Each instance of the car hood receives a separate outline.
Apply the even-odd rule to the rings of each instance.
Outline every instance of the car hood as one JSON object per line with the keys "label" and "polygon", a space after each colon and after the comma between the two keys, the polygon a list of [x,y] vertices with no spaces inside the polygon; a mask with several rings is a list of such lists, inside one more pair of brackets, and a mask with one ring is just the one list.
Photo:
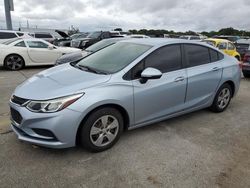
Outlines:
{"label": "car hood", "polygon": [[60,49],[60,53],[61,52],[64,54],[75,52],[79,52],[80,54],[81,50],[82,49],[67,47],[57,47],[59,51]]}
{"label": "car hood", "polygon": [[18,86],[14,92],[16,96],[27,99],[40,100],[44,100],[56,98],[65,96],[70,95],[75,93],[84,92],[84,89],[105,83],[110,79],[111,75],[107,75],[97,74],[89,72],[83,71],[74,67],[69,64],[64,64],[46,70],[39,73],[35,75]]}

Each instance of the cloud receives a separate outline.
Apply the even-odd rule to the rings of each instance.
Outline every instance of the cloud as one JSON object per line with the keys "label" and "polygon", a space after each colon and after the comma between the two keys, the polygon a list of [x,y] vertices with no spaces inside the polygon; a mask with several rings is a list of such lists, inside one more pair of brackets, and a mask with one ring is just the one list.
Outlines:
{"label": "cloud", "polygon": [[[126,0],[31,0],[19,1],[15,0],[15,11],[12,12],[13,18],[13,26],[18,27],[20,23],[24,25],[28,19],[31,26],[35,25],[39,27],[52,27],[66,29],[71,25],[78,27],[83,31],[98,30],[107,30],[119,27],[126,29],[138,29],[142,28],[153,29],[162,29],[182,31],[191,30],[197,31],[210,30],[216,30],[225,27],[233,27],[246,30],[250,29],[250,20],[246,19],[250,16],[250,0],[238,0],[236,4],[234,0],[229,0],[225,1],[215,0],[206,1],[202,0],[146,0],[142,1]],[[0,3],[0,26],[5,27],[3,3]]]}

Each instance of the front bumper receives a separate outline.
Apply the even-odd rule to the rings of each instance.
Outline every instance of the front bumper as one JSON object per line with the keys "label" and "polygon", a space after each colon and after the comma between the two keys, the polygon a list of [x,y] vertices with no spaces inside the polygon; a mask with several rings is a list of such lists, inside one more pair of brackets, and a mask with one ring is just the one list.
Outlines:
{"label": "front bumper", "polygon": [[10,109],[15,111],[20,114],[21,118],[18,118],[19,122],[15,121],[16,118],[12,113],[11,118],[11,127],[18,137],[18,139],[24,141],[38,145],[47,147],[52,148],[66,148],[75,146],[76,140],[77,131],[81,121],[81,113],[68,109],[67,108],[61,111],[54,113],[37,113],[31,112],[26,108],[10,102]]}

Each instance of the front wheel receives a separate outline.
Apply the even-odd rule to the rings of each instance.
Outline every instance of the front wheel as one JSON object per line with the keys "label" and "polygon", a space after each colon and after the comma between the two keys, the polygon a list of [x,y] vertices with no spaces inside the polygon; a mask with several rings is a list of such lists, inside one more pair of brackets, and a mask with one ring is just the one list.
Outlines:
{"label": "front wheel", "polygon": [[227,108],[231,100],[232,96],[232,89],[230,85],[226,83],[222,85],[217,92],[217,93],[214,99],[212,106],[209,108],[214,112],[218,112],[216,113],[222,112]]}
{"label": "front wheel", "polygon": [[123,128],[123,118],[120,112],[117,110],[113,108],[102,108],[90,114],[88,118],[87,118],[85,122],[83,122],[81,132],[81,143],[83,147],[90,151],[95,152],[100,152],[108,149],[112,147],[118,140],[122,132]]}
{"label": "front wheel", "polygon": [[14,54],[12,55],[10,55],[5,58],[4,63],[5,68],[10,69],[8,70],[16,71],[22,69],[25,65],[25,63],[22,57],[18,55]]}

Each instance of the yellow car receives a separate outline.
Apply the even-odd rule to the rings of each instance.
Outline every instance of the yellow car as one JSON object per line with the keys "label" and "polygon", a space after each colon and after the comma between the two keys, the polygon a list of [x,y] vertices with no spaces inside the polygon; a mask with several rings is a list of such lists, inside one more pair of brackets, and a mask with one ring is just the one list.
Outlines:
{"label": "yellow car", "polygon": [[204,41],[213,46],[216,47],[221,50],[225,53],[229,55],[234,57],[240,61],[241,60],[240,58],[240,54],[236,51],[236,47],[235,46],[231,41],[223,39],[209,38],[210,39],[205,39]]}

